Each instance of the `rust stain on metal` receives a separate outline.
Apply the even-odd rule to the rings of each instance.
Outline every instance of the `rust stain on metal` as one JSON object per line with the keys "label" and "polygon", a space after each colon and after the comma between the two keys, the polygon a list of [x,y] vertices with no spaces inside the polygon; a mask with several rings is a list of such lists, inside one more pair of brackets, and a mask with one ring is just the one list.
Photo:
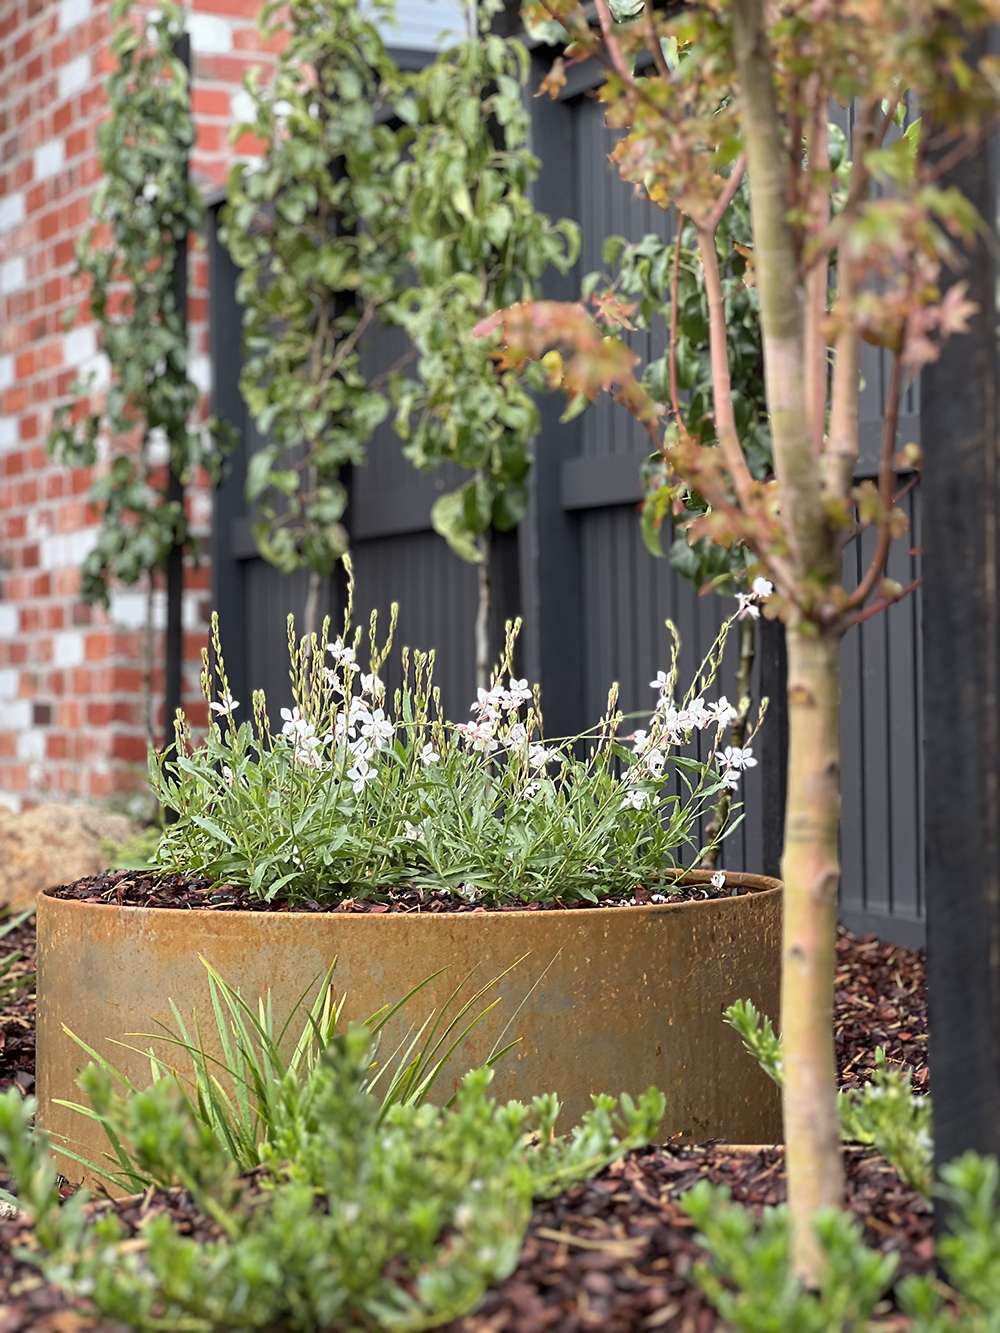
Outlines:
{"label": "rust stain on metal", "polygon": [[777,881],[761,876],[729,874],[729,882],[756,891],[720,899],[638,907],[516,913],[363,915],[170,911],[40,898],[38,905],[38,1031],[37,1088],[44,1127],[93,1161],[107,1152],[98,1126],[53,1102],[80,1099],[75,1081],[87,1058],[63,1030],[64,1024],[138,1083],[148,1079],[148,1060],[112,1043],[171,1024],[169,1000],[197,1024],[208,1047],[214,1027],[201,955],[250,1001],[270,991],[276,1016],[282,1020],[296,999],[336,961],[335,991],[346,995],[345,1018],[362,1019],[443,967],[445,973],[424,989],[386,1034],[385,1051],[443,1002],[467,975],[466,995],[521,959],[497,989],[501,1002],[468,1039],[439,1087],[448,1094],[466,1069],[486,1059],[508,1024],[521,1043],[498,1066],[494,1087],[501,1100],[554,1089],[564,1102],[563,1125],[582,1114],[594,1092],[637,1092],[656,1084],[667,1094],[666,1134],[731,1142],[775,1142],[781,1137],[778,1091],[745,1054],[738,1037],[722,1022],[722,1010],[735,999],[751,998],[765,1014],[778,1015],[782,894]]}

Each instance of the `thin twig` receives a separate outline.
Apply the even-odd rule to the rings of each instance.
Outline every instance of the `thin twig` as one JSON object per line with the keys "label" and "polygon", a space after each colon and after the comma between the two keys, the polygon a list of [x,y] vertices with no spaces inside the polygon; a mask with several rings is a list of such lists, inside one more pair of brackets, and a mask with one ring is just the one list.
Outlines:
{"label": "thin twig", "polygon": [[651,55],[658,71],[663,79],[669,82],[670,78],[670,70],[666,63],[656,26],[652,0],[644,0],[644,10],[645,24],[649,38]]}
{"label": "thin twig", "polygon": [[668,353],[669,385],[671,400],[671,407],[675,421],[682,430],[686,430],[680,407],[677,362],[677,346],[679,323],[679,313],[678,306],[681,253],[683,234],[686,223],[685,215],[681,212],[678,217],[671,278],[670,295],[671,307],[670,312]]}
{"label": "thin twig", "polygon": [[851,626],[862,623],[901,601],[907,596],[913,593],[922,583],[922,578],[918,577],[901,589],[899,593],[892,597],[878,599],[849,618],[847,624]]}

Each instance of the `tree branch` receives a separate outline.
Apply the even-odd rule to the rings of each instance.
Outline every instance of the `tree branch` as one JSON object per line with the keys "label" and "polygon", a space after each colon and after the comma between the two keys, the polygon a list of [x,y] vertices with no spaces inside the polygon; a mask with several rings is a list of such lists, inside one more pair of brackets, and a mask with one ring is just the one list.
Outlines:
{"label": "tree branch", "polygon": [[627,86],[634,87],[634,79],[626,61],[616,34],[614,30],[614,22],[611,15],[607,0],[595,0],[595,7],[602,33],[603,38],[615,71]]}
{"label": "tree branch", "polygon": [[670,78],[670,72],[665,59],[656,26],[652,0],[644,0],[644,16],[647,33],[649,38],[651,55],[658,71],[663,79],[669,82]]}
{"label": "tree branch", "polygon": [[913,593],[922,583],[922,578],[918,577],[900,590],[898,594],[890,598],[881,598],[871,603],[848,619],[847,624],[853,626],[862,623],[901,601],[907,596]]}
{"label": "tree branch", "polygon": [[714,420],[719,443],[728,471],[741,505],[748,514],[752,506],[753,479],[740,443],[734,414],[723,294],[714,229],[699,226],[697,230],[699,249],[704,275],[709,314],[710,361],[713,393]]}
{"label": "tree branch", "polygon": [[722,193],[705,220],[703,224],[705,230],[715,233],[725,213],[731,204],[742,182],[746,168],[746,156],[741,153],[734,163]]}
{"label": "tree branch", "polygon": [[686,428],[680,408],[677,366],[677,348],[679,321],[678,303],[681,253],[684,229],[686,224],[686,219],[683,213],[679,213],[678,217],[671,277],[670,296],[671,304],[668,343],[668,356],[669,386],[673,416],[680,429],[686,433]]}

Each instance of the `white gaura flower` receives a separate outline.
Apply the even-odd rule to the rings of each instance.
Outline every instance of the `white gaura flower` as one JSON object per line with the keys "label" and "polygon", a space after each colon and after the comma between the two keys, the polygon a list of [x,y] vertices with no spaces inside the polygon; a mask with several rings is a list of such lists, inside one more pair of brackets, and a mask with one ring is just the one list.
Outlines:
{"label": "white gaura flower", "polygon": [[356,755],[355,762],[352,767],[347,770],[347,777],[352,785],[353,791],[357,794],[363,793],[366,785],[377,778],[377,770],[369,765],[366,757],[362,755]]}
{"label": "white gaura flower", "polygon": [[647,751],[643,758],[643,761],[648,772],[654,779],[659,779],[662,777],[666,761],[666,756],[658,749],[654,748]]}
{"label": "white gaura flower", "polygon": [[439,762],[440,757],[434,746],[430,743],[426,743],[421,751],[420,760],[421,764],[426,767],[430,766]]}
{"label": "white gaura flower", "polygon": [[378,708],[369,714],[363,721],[360,729],[362,737],[370,741],[376,750],[384,749],[392,740],[394,733],[394,725],[386,716],[383,708]]}
{"label": "white gaura flower", "polygon": [[318,769],[322,764],[322,757],[320,751],[321,740],[314,735],[303,735],[295,735],[293,746],[293,759],[301,765]]}
{"label": "white gaura flower", "polygon": [[723,695],[715,702],[708,705],[708,710],[712,720],[719,726],[725,726],[736,720],[738,714],[737,709],[729,703],[727,697]]}
{"label": "white gaura flower", "polygon": [[723,787],[730,790],[738,790],[740,779],[740,771],[736,769],[724,769],[720,775],[720,780]]}
{"label": "white gaura flower", "polygon": [[721,762],[728,768],[742,771],[757,766],[757,760],[753,756],[752,747],[727,746],[721,753]]}
{"label": "white gaura flower", "polygon": [[663,707],[658,710],[657,716],[664,735],[669,743],[674,744],[683,739],[691,729],[691,724],[686,712],[677,709],[673,704],[665,702]]}
{"label": "white gaura flower", "polygon": [[347,645],[338,637],[335,641],[327,645],[327,650],[335,661],[343,665],[352,666],[356,663],[356,656],[354,648]]}
{"label": "white gaura flower", "polygon": [[359,696],[351,696],[348,712],[348,724],[351,729],[357,728],[359,724],[364,723],[371,715],[371,709],[367,701]]}
{"label": "white gaura flower", "polygon": [[376,698],[381,697],[384,692],[384,688],[383,683],[377,673],[361,673],[360,679],[361,693],[372,698]]}
{"label": "white gaura flower", "polygon": [[496,720],[503,709],[506,701],[506,694],[500,685],[495,685],[489,690],[478,688],[476,701],[470,706],[470,712],[477,713],[481,720]]}
{"label": "white gaura flower", "polygon": [[750,592],[737,592],[738,607],[736,616],[741,619],[747,616],[755,619],[759,618],[760,613],[759,604],[769,599],[774,591],[773,582],[762,576],[758,576],[752,581]]}
{"label": "white gaura flower", "polygon": [[499,747],[499,743],[494,734],[493,725],[489,719],[483,721],[458,724],[455,728],[463,737],[470,749],[486,754],[491,754]]}
{"label": "white gaura flower", "polygon": [[220,700],[210,702],[210,710],[220,716],[231,716],[240,705],[238,700],[234,699],[230,693],[225,693]]}
{"label": "white gaura flower", "polygon": [[280,715],[283,721],[282,735],[289,736],[314,734],[313,724],[303,717],[298,707],[293,707],[292,709],[284,708],[280,709]]}
{"label": "white gaura flower", "polygon": [[669,678],[666,672],[659,670],[654,680],[649,683],[651,687],[663,693],[669,688],[670,683]]}
{"label": "white gaura flower", "polygon": [[628,738],[632,743],[636,754],[640,754],[649,745],[649,738],[647,730],[643,729],[638,729]]}
{"label": "white gaura flower", "polygon": [[532,698],[532,691],[526,678],[519,678],[510,677],[505,701],[508,711],[515,711],[524,703],[530,702]]}
{"label": "white gaura flower", "polygon": [[540,790],[540,784],[536,781],[529,781],[524,788],[522,794],[525,799],[530,801],[536,798]]}
{"label": "white gaura flower", "polygon": [[530,745],[528,756],[530,766],[537,770],[543,769],[552,763],[562,764],[562,757],[555,749],[549,749],[542,744],[537,743]]}
{"label": "white gaura flower", "polygon": [[523,723],[517,722],[508,729],[504,742],[506,748],[513,750],[519,749],[524,745],[527,740],[528,736],[527,730]]}
{"label": "white gaura flower", "polygon": [[648,806],[652,799],[650,793],[639,788],[635,788],[628,792],[622,802],[622,809],[628,809],[641,810]]}
{"label": "white gaura flower", "polygon": [[689,727],[701,729],[708,725],[711,720],[712,716],[703,698],[699,697],[691,701],[683,711],[682,715]]}
{"label": "white gaura flower", "polygon": [[726,876],[724,872],[720,870],[713,873],[710,881],[712,886],[716,889],[722,889],[726,883]]}

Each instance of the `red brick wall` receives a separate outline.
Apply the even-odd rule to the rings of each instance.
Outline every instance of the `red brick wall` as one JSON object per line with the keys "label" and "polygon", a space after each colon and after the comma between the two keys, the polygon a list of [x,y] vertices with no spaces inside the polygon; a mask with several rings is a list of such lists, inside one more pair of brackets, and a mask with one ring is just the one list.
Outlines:
{"label": "red brick wall", "polygon": [[[82,368],[101,366],[95,331],[86,311],[86,293],[72,277],[75,242],[87,222],[90,198],[98,176],[94,134],[104,107],[102,79],[108,68],[109,0],[3,0],[0,4],[0,802],[16,807],[57,796],[105,797],[141,785],[144,765],[143,640],[145,593],[140,588],[116,591],[109,614],[86,606],[79,599],[79,566],[93,539],[94,518],[85,501],[92,476],[51,465],[43,446],[53,412]],[[234,103],[248,69],[267,60],[254,25],[259,0],[188,0],[194,58],[193,97],[198,129],[194,176],[208,186],[224,180],[232,155],[227,143]],[[208,391],[207,262],[200,248],[191,255],[192,377]],[[197,654],[204,639],[209,577],[205,567],[191,575],[184,610],[188,672],[186,700],[197,700]],[[192,519],[204,531],[209,520],[210,500],[203,488],[191,495]],[[163,623],[162,592],[156,598],[157,627]]]}

